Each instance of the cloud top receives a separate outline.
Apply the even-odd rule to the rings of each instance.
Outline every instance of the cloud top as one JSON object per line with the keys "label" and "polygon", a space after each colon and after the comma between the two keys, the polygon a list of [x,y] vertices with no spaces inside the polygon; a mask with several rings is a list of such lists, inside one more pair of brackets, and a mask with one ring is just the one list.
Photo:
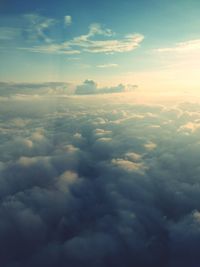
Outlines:
{"label": "cloud top", "polygon": [[83,84],[77,86],[75,92],[75,94],[80,95],[100,94],[120,93],[126,92],[134,90],[134,89],[138,87],[135,85],[129,86],[131,85],[126,86],[122,84],[120,84],[116,86],[110,87],[106,87],[98,88],[96,83],[92,80],[85,80],[83,83]]}
{"label": "cloud top", "polygon": [[[27,267],[42,266],[61,267],[70,266],[74,267],[89,266],[107,267],[126,266],[153,267],[157,266],[176,267],[198,266],[200,259],[199,253],[200,235],[199,231],[200,221],[200,207],[199,156],[200,152],[199,135],[199,127],[192,127],[192,131],[187,127],[200,121],[199,104],[153,105],[139,105],[127,98],[119,97],[117,102],[112,96],[74,97],[65,97],[51,98],[41,96],[24,98],[13,95],[10,97],[0,98],[1,129],[0,136],[0,213],[1,217],[0,230],[0,254],[1,264],[6,267]],[[93,90],[97,84],[89,80],[82,85]]]}

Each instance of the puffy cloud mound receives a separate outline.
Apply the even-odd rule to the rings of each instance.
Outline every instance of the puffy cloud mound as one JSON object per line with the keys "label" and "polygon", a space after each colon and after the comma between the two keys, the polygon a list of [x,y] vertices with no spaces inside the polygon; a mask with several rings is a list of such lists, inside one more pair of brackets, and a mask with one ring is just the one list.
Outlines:
{"label": "puffy cloud mound", "polygon": [[132,266],[143,267],[149,266],[170,267],[197,267],[200,261],[199,249],[200,241],[200,178],[199,158],[200,154],[199,127],[194,127],[190,130],[185,125],[196,125],[200,119],[199,104],[180,104],[175,106],[137,105],[129,99],[115,99],[110,95],[94,96],[86,98],[77,96],[64,98],[58,97],[18,97],[0,97],[0,148],[1,152],[0,157],[0,262],[3,267],[66,267],[94,266],[101,267]]}
{"label": "puffy cloud mound", "polygon": [[98,88],[96,83],[92,80],[85,80],[83,83],[83,84],[77,86],[75,92],[75,94],[79,95],[96,94],[104,94],[115,93],[119,93],[126,92],[134,90],[134,89],[138,87],[135,85],[130,85],[126,86],[122,84],[117,85],[119,86],[108,87]]}
{"label": "puffy cloud mound", "polygon": [[97,85],[94,81],[90,80],[85,80],[83,84],[78,86],[77,87],[75,93],[76,94],[80,94],[78,95],[85,94],[95,94],[97,91]]}

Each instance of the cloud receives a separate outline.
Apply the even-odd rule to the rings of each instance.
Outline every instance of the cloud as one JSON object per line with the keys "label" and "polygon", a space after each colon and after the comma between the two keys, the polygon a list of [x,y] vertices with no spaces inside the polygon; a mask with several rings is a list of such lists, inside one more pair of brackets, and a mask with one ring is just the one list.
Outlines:
{"label": "cloud", "polygon": [[114,159],[112,160],[112,164],[113,164],[124,170],[128,171],[129,172],[134,172],[143,173],[145,169],[145,166],[141,163],[136,162],[125,159],[123,159],[117,158],[119,159]]}
{"label": "cloud", "polygon": [[155,51],[159,52],[167,52],[165,53],[172,52],[183,53],[187,53],[195,51],[199,51],[200,47],[200,39],[195,39],[193,40],[186,41],[184,42],[180,42],[176,44],[176,45],[172,47],[160,48]]}
{"label": "cloud", "polygon": [[99,34],[106,35],[104,34],[108,31],[106,30],[101,30],[103,29],[93,32],[92,30],[92,36],[91,33],[91,28],[89,32],[87,35],[83,35],[75,38],[70,41],[66,42],[65,45],[73,48],[74,47],[79,47],[82,51],[92,53],[104,53],[111,54],[117,52],[121,53],[124,52],[129,52],[139,47],[139,44],[143,41],[144,37],[143,35],[139,34],[131,34],[127,35],[122,39],[117,40],[117,39],[96,40],[91,39],[90,37],[95,35],[94,34]]}
{"label": "cloud", "polygon": [[88,39],[88,38],[96,35],[100,35],[107,36],[109,37],[114,35],[114,31],[113,33],[112,30],[108,28],[103,28],[101,24],[97,23],[94,23],[89,26],[89,31],[87,35],[85,35],[85,38]]}
{"label": "cloud", "polygon": [[114,68],[119,66],[119,65],[114,63],[111,63],[107,64],[97,65],[98,68],[113,68],[114,66]]}
{"label": "cloud", "polygon": [[[11,46],[15,49],[21,49],[29,51],[31,47],[46,45],[47,46],[52,42],[54,38],[52,32],[52,28],[56,26],[59,21],[55,19],[51,18],[35,13],[30,13],[28,14],[24,14],[17,17],[17,22],[15,26],[10,23],[7,25],[0,27],[0,38],[2,41],[2,48],[6,49]],[[14,42],[9,42],[12,40]]]}
{"label": "cloud", "polygon": [[185,124],[180,126],[179,131],[182,131],[186,133],[191,132],[193,133],[199,130],[200,126],[200,121],[198,120],[195,121],[195,120],[192,122],[190,122],[190,121]]}
{"label": "cloud", "polygon": [[98,88],[96,83],[92,80],[85,80],[83,84],[77,86],[75,90],[75,94],[79,95],[96,94],[102,94],[117,93],[128,92],[133,90],[138,87],[133,85],[128,85],[126,86],[122,84],[120,84],[116,86],[110,87],[106,87]]}
{"label": "cloud", "polygon": [[95,94],[97,91],[97,85],[94,81],[90,80],[85,80],[83,84],[78,86],[77,87],[75,93],[76,94]]}
{"label": "cloud", "polygon": [[70,15],[66,15],[64,18],[64,22],[66,26],[68,26],[72,24],[72,17]]}
{"label": "cloud", "polygon": [[39,40],[43,41],[46,43],[50,43],[52,40],[48,35],[46,32],[49,28],[57,23],[58,22],[54,19],[45,17],[40,15],[36,13],[28,14],[24,15],[24,19],[28,22],[28,27],[24,29],[27,34],[29,39],[34,41],[35,39],[36,41]]}
{"label": "cloud", "polygon": [[[200,146],[198,129],[189,132],[187,126],[200,120],[199,103],[193,103],[156,105],[135,103],[135,96],[126,98],[120,96],[106,95],[87,97],[74,96],[63,97],[55,96],[49,99],[48,94],[22,97],[13,94],[8,97],[0,97],[0,111],[1,115],[0,126],[0,214],[1,218],[0,229],[0,257],[2,266],[30,267],[57,266],[61,267],[68,266],[76,267],[85,266],[111,267],[122,266],[150,266],[177,267],[198,266],[200,259],[199,253],[200,237],[200,173],[199,164]],[[93,81],[86,81],[85,86],[97,87]],[[151,127],[157,124],[161,127]]]}
{"label": "cloud", "polygon": [[[110,29],[99,23],[93,23],[89,25],[87,33],[76,36],[70,39],[64,36],[60,40],[55,33],[63,26],[63,21],[54,18],[43,16],[37,13],[30,13],[19,16],[19,20],[22,26],[18,27],[8,25],[0,28],[0,39],[4,41],[3,46],[5,49],[9,40],[15,40],[15,49],[28,51],[35,53],[61,54],[70,55],[84,53],[103,53],[108,54],[129,52],[137,49],[140,45],[144,38],[143,34],[137,33],[127,34],[123,36],[118,35]],[[69,15],[65,15],[64,20],[65,26],[69,26],[72,22],[72,17]],[[110,65],[109,67],[114,67],[114,64]]]}
{"label": "cloud", "polygon": [[0,96],[4,96],[25,95],[59,95],[72,94],[74,91],[74,87],[72,84],[63,82],[56,82],[36,83],[24,83],[0,82]]}
{"label": "cloud", "polygon": [[50,44],[46,45],[34,46],[30,48],[26,47],[21,47],[18,49],[23,50],[34,52],[37,53],[54,54],[58,54],[73,55],[82,53],[78,50],[74,50],[64,46],[56,44]]}
{"label": "cloud", "polygon": [[[140,43],[144,40],[144,36],[140,34],[132,34],[126,35],[120,39],[113,39],[114,34],[111,29],[105,28],[100,24],[96,23],[89,26],[89,30],[87,34],[78,36],[70,40],[65,41],[61,43],[55,43],[49,46],[49,45],[36,46],[28,48],[22,48],[34,52],[38,52],[43,53],[43,52],[63,54],[76,54],[85,52],[92,53],[103,53],[110,54],[118,52],[118,53],[129,52],[139,47]],[[96,39],[98,35],[105,38],[101,38]]]}
{"label": "cloud", "polygon": [[[47,97],[56,96],[79,95],[96,94],[119,93],[126,92],[130,92],[134,91],[137,87],[136,85],[129,85],[131,84],[126,85],[120,84],[116,86],[106,87],[98,87],[96,83],[92,80],[85,80],[82,84],[76,85],[71,83],[63,82],[57,82],[35,83],[20,83],[4,82],[0,82],[0,97],[23,97],[32,96],[36,97],[43,96],[49,96]],[[87,67],[86,65],[81,67]]]}

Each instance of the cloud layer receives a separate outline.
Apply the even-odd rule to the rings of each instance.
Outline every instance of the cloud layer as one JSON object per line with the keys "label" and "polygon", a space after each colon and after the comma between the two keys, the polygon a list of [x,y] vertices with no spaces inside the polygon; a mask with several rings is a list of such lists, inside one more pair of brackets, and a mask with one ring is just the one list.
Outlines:
{"label": "cloud layer", "polygon": [[188,125],[198,125],[200,119],[199,104],[179,104],[174,106],[148,105],[137,105],[130,99],[114,98],[109,95],[85,97],[51,98],[47,95],[38,97],[28,96],[24,97],[14,96],[9,98],[1,96],[0,101],[1,127],[0,140],[0,195],[1,199],[0,208],[1,221],[0,226],[0,257],[2,266],[7,267],[44,266],[59,267],[70,266],[74,267],[87,266],[110,267],[123,266],[196,267],[200,260],[199,252],[200,236],[200,205],[199,158],[200,152],[199,127],[188,127]]}
{"label": "cloud layer", "polygon": [[54,95],[60,96],[65,95],[73,95],[73,94],[77,95],[100,94],[121,93],[134,91],[138,87],[135,85],[126,85],[120,84],[116,86],[110,87],[105,87],[99,88],[96,83],[92,80],[86,80],[81,84],[76,86],[76,85],[64,82],[57,82],[35,83],[12,83],[0,82],[0,96],[7,96],[11,97],[17,95],[24,96],[31,95],[38,96],[45,95],[49,96]]}
{"label": "cloud layer", "polygon": [[83,84],[77,86],[75,90],[75,94],[80,95],[100,94],[120,93],[133,91],[133,90],[137,88],[137,86],[135,85],[126,85],[120,84],[116,86],[110,87],[108,87],[98,88],[96,83],[92,80],[85,80],[83,83]]}

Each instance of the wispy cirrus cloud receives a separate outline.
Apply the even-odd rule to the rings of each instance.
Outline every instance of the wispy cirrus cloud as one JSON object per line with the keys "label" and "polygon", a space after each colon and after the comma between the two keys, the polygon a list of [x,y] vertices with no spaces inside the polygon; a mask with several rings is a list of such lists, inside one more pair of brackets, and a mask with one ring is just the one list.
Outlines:
{"label": "wispy cirrus cloud", "polygon": [[[112,38],[115,34],[112,30],[107,28],[102,28],[101,24],[91,24],[89,27],[89,31],[86,35],[82,35],[74,38],[71,40],[65,42],[64,45],[72,49],[75,47],[79,49],[80,51],[92,53],[104,53],[111,54],[117,52],[128,52],[133,50],[137,48],[144,38],[144,36],[140,34],[132,34],[126,35],[122,38],[120,39]],[[96,40],[94,37],[97,35],[99,35],[104,37],[104,38]]]}
{"label": "wispy cirrus cloud", "polygon": [[18,17],[18,19],[20,22],[20,26],[16,24],[17,25],[2,25],[0,28],[0,40],[10,42],[8,41],[12,40],[16,42],[17,40],[21,42],[22,43],[27,45],[26,42],[29,42],[29,44],[38,43],[50,43],[54,40],[52,36],[50,36],[50,28],[59,22],[55,19],[39,15],[39,14],[35,13],[31,13],[29,14],[25,14]]}
{"label": "wispy cirrus cloud", "polygon": [[28,14],[24,15],[25,21],[26,19],[29,25],[25,30],[28,34],[28,37],[33,40],[37,40],[38,39],[47,43],[50,43],[52,40],[48,35],[46,32],[50,27],[57,23],[57,20],[52,18],[48,18],[34,13],[32,14]]}
{"label": "wispy cirrus cloud", "polygon": [[121,39],[97,40],[93,40],[87,39],[85,40],[81,38],[76,38],[71,41],[72,42],[67,43],[72,46],[77,46],[81,49],[86,52],[93,53],[104,53],[111,54],[117,52],[121,53],[124,52],[129,52],[137,48],[144,38],[144,36],[139,34],[130,34],[132,35],[127,35],[123,38]]}
{"label": "wispy cirrus cloud", "polygon": [[121,93],[134,91],[137,87],[137,85],[130,85],[118,84],[117,86],[105,87],[98,87],[98,85],[92,80],[86,80],[81,84],[76,86],[75,93],[77,95],[89,95],[102,94]]}
{"label": "wispy cirrus cloud", "polygon": [[156,49],[157,52],[175,52],[179,53],[186,52],[192,52],[198,50],[199,52],[200,48],[200,39],[195,39],[191,40],[183,42],[175,43],[177,44],[171,47],[167,47]]}
{"label": "wispy cirrus cloud", "polygon": [[[158,48],[159,49],[154,50],[155,55],[159,57],[161,64],[162,62],[163,70],[162,75],[164,75],[162,80],[166,79],[170,81],[170,82],[174,80],[177,84],[177,80],[182,85],[178,87],[184,88],[191,87],[195,88],[199,88],[199,72],[200,64],[199,60],[200,52],[200,39],[186,40],[188,41],[179,42],[171,46]],[[184,84],[183,82],[184,79]]]}
{"label": "wispy cirrus cloud", "polygon": [[112,63],[107,63],[109,64],[105,64],[97,65],[98,68],[112,68],[115,67],[113,68],[120,66],[118,64]]}
{"label": "wispy cirrus cloud", "polygon": [[63,54],[67,55],[80,54],[81,52],[79,50],[73,49],[68,48],[63,45],[55,44],[47,44],[45,45],[36,46],[30,47],[22,47],[18,49],[23,50],[24,50],[32,52],[40,53],[51,54]]}
{"label": "wispy cirrus cloud", "polygon": [[[89,27],[87,32],[78,36],[73,37],[70,39],[64,36],[60,39],[55,35],[53,30],[57,30],[57,27],[63,27],[63,20],[42,16],[36,13],[29,14],[21,15],[21,22],[23,23],[23,27],[1,27],[0,30],[1,35],[0,39],[7,40],[16,40],[17,36],[20,37],[20,43],[15,47],[20,50],[24,50],[36,53],[63,54],[68,55],[84,53],[101,53],[108,54],[129,52],[134,50],[139,47],[144,38],[143,34],[136,33],[119,36],[109,28],[105,27],[99,23],[92,23]],[[64,22],[65,26],[69,26],[72,22],[72,18],[69,14],[64,17]],[[101,67],[114,67],[114,64],[110,65],[100,66]]]}
{"label": "wispy cirrus cloud", "polygon": [[[47,44],[42,45],[25,48],[21,48],[33,52],[44,53],[67,54],[76,54],[84,52],[93,53],[101,53],[112,54],[117,52],[120,53],[125,52],[129,52],[139,47],[140,43],[143,41],[144,37],[142,34],[132,34],[126,35],[120,39],[112,38],[115,34],[111,29],[102,27],[101,24],[96,23],[89,26],[89,30],[87,34],[78,36],[66,41],[59,43],[55,43],[51,45],[45,45]],[[95,36],[100,36],[103,38],[97,40]]]}
{"label": "wispy cirrus cloud", "polygon": [[111,36],[115,35],[115,34],[111,29],[107,28],[103,28],[101,24],[97,23],[94,23],[89,26],[89,31],[87,35],[83,35],[82,34],[81,39],[88,39],[90,37],[97,35],[102,35],[110,37]]}

